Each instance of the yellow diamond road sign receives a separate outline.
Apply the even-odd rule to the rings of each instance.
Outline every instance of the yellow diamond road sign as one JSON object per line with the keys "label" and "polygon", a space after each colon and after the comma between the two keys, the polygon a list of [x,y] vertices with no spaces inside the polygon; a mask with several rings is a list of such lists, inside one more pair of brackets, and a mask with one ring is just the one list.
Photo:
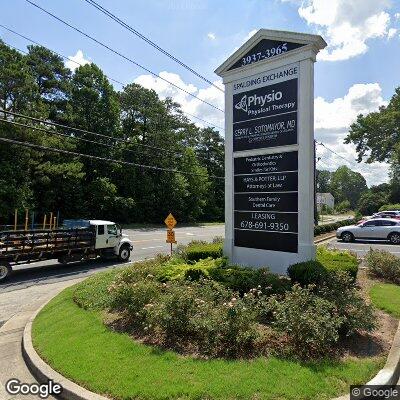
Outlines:
{"label": "yellow diamond road sign", "polygon": [[165,222],[166,226],[170,229],[172,229],[176,226],[177,222],[172,214],[170,213],[167,217],[164,222]]}

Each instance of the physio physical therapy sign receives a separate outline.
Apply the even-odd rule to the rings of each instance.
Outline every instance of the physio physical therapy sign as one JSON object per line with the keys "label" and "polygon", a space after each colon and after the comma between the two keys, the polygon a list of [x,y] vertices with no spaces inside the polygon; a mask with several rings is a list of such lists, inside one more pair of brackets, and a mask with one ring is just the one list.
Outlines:
{"label": "physio physical therapy sign", "polygon": [[313,86],[313,67],[317,52],[327,45],[320,36],[278,31],[260,30],[217,69],[216,73],[222,77],[225,85],[225,150],[226,172],[225,195],[225,252],[232,262],[256,267],[269,266],[274,272],[285,273],[288,266],[293,263],[314,258],[315,248],[313,243],[314,183]]}

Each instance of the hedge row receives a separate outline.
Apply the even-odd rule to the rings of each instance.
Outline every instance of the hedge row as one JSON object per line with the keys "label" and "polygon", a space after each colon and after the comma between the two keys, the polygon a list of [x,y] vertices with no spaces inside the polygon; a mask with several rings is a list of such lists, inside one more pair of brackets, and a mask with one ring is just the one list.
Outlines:
{"label": "hedge row", "polygon": [[315,226],[314,229],[314,234],[315,236],[334,231],[343,226],[350,225],[354,224],[358,222],[356,219],[352,218],[353,219],[348,219],[341,221],[340,221],[333,223]]}
{"label": "hedge row", "polygon": [[394,204],[388,204],[384,205],[379,208],[379,211],[387,211],[396,210],[400,210],[400,204],[398,203]]}

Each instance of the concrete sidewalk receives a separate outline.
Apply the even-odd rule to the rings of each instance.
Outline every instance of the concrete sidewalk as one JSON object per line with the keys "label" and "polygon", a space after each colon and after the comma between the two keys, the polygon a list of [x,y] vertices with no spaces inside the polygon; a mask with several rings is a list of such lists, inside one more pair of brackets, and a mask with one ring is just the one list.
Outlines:
{"label": "concrete sidewalk", "polygon": [[[18,379],[24,383],[33,383],[37,382],[28,369],[22,356],[21,345],[24,328],[32,314],[45,302],[65,287],[78,282],[83,279],[82,278],[71,281],[63,282],[58,282],[47,286],[44,294],[35,298],[31,303],[22,309],[18,310],[0,329],[0,400],[18,399],[23,400],[36,400],[40,397],[28,395],[12,396],[5,391],[5,385],[8,380],[12,378]],[[10,297],[17,295],[14,291],[9,293],[10,301],[14,300]],[[3,293],[2,300],[6,300]],[[49,396],[48,399],[56,399]]]}

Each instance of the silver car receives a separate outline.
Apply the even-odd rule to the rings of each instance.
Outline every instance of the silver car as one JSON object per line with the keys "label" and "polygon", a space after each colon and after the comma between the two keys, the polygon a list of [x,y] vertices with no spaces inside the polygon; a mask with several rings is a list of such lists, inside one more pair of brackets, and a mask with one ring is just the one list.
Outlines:
{"label": "silver car", "polygon": [[339,228],[336,233],[337,238],[342,240],[345,242],[351,242],[358,239],[367,240],[384,240],[389,241],[393,244],[400,244],[400,221],[395,219],[380,218],[378,219],[371,219],[360,223],[356,225],[344,226]]}

